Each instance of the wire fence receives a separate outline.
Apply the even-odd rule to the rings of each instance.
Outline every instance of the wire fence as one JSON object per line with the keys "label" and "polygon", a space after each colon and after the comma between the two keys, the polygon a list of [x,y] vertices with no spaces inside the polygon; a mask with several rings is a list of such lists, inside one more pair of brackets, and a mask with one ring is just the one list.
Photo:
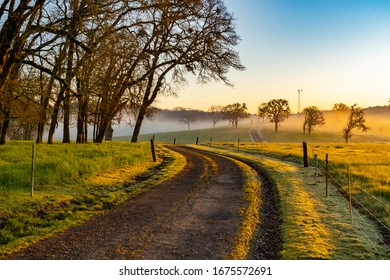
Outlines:
{"label": "wire fence", "polygon": [[112,145],[103,149],[99,146],[95,145],[87,146],[80,146],[76,149],[63,146],[50,146],[28,145],[22,144],[17,147],[17,153],[13,150],[8,153],[4,152],[0,153],[0,192],[4,194],[10,192],[17,191],[30,192],[33,196],[34,187],[39,186],[39,187],[54,184],[72,183],[76,179],[86,177],[95,173],[111,169],[119,168],[130,165],[134,162],[139,162],[144,160],[145,156],[143,153],[148,150],[139,150],[139,153],[133,148],[125,146]]}
{"label": "wire fence", "polygon": [[[324,194],[338,200],[339,204],[343,206],[346,215],[350,217],[350,224],[361,230],[365,236],[366,241],[381,258],[385,258],[378,246],[385,248],[390,252],[390,204],[386,198],[371,193],[361,186],[361,182],[353,180],[351,172],[343,173],[340,169],[347,171],[350,167],[346,165],[341,167],[333,164],[331,160],[327,162],[318,158],[318,153],[315,153],[313,148],[310,158],[306,150],[308,167],[313,169],[316,182],[322,178],[325,182],[326,187]],[[239,137],[237,142],[221,145],[238,152],[241,150]],[[268,154],[263,151],[255,150],[263,155]],[[328,189],[334,190],[328,194]],[[248,151],[249,153],[253,153],[253,149]],[[348,201],[352,202],[348,207]],[[208,145],[211,146],[211,139]],[[327,155],[323,151],[322,155]],[[369,223],[373,221],[375,225]],[[380,229],[379,235],[377,228]],[[282,160],[289,160],[285,158]]]}
{"label": "wire fence", "polygon": [[[344,209],[346,215],[350,215],[351,224],[358,228],[364,228],[363,233],[367,242],[382,259],[387,258],[378,250],[378,245],[382,246],[390,252],[389,240],[390,236],[390,226],[384,221],[390,212],[390,206],[388,202],[368,192],[360,186],[359,182],[351,180],[351,175],[347,166],[347,173],[343,174],[339,169],[325,160],[325,164],[319,160],[317,154],[313,154],[312,158],[308,158],[309,167],[313,169],[316,182],[319,177],[323,178],[329,185],[325,187],[333,186],[333,188],[339,195],[333,193],[332,197],[337,200]],[[365,214],[379,226],[382,235],[378,234],[378,231],[371,225],[370,225],[364,214]],[[348,208],[345,202],[345,199],[349,199],[351,202]],[[373,201],[376,203],[375,207],[370,207],[367,205],[373,205]],[[376,214],[380,212],[384,213],[384,215]],[[371,234],[366,234],[367,229]],[[353,196],[351,190],[353,190]]]}

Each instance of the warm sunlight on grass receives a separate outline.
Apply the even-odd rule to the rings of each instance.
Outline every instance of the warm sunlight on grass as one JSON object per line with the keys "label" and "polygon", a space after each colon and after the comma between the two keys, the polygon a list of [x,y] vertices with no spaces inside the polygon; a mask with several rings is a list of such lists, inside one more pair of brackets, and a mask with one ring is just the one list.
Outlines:
{"label": "warm sunlight on grass", "polygon": [[[349,220],[347,200],[333,186],[329,187],[330,196],[325,197],[324,193],[325,189],[324,180],[316,182],[316,178],[312,169],[304,168],[300,165],[266,157],[252,151],[251,154],[229,150],[212,148],[203,146],[197,148],[211,150],[241,160],[252,165],[258,165],[266,169],[276,185],[281,204],[280,209],[282,222],[281,226],[283,243],[281,255],[283,259],[380,259],[389,257],[389,251],[383,246],[377,226],[367,218],[362,216],[352,224]],[[253,144],[261,146],[265,144]]]}
{"label": "warm sunlight on grass", "polygon": [[244,178],[243,199],[245,202],[244,206],[240,210],[240,216],[242,220],[241,225],[238,232],[230,255],[227,259],[235,259],[239,260],[246,259],[249,251],[250,247],[251,240],[254,233],[259,222],[260,196],[261,187],[258,175],[253,169],[239,161],[235,160],[235,162],[240,168],[243,172]]}
{"label": "warm sunlight on grass", "polygon": [[[26,173],[30,172],[31,166],[28,162],[31,152],[31,143],[16,142],[2,147],[4,153],[8,153],[8,157],[0,163],[0,176],[3,181],[13,179],[13,183],[2,187],[0,199],[0,258],[18,249],[63,230],[130,198],[171,177],[183,169],[185,164],[184,157],[161,146],[157,147],[158,160],[155,164],[151,160],[149,143],[132,144],[128,143],[108,143],[101,145],[55,145],[48,147],[38,145],[37,150],[37,161],[36,166],[38,174],[34,195],[32,198],[28,188],[25,184],[18,185],[17,177],[3,176],[12,170],[22,170],[27,168]],[[51,164],[51,169],[45,169],[46,164]],[[141,183],[136,180],[139,176],[143,179]],[[80,163],[78,157],[82,157],[83,164]],[[60,176],[64,171],[67,177]],[[55,168],[60,165],[60,172]],[[85,166],[89,166],[86,172]]]}

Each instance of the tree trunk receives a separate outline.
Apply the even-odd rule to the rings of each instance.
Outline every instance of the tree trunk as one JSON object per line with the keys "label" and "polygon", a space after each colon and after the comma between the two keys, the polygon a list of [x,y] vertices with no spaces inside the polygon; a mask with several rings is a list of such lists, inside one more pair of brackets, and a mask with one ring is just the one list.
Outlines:
{"label": "tree trunk", "polygon": [[139,112],[136,122],[136,123],[132,137],[131,142],[133,143],[137,143],[138,139],[138,138],[144,117],[146,113],[146,105],[142,105]]}
{"label": "tree trunk", "polygon": [[85,127],[84,122],[85,120],[86,100],[83,100],[85,99],[81,97],[79,98],[78,99],[78,106],[77,125],[77,134],[76,143],[85,143],[85,130],[84,132]]}
{"label": "tree trunk", "polygon": [[103,119],[98,127],[98,129],[95,142],[98,143],[102,143],[104,139],[109,123],[108,122],[106,119]]}
{"label": "tree trunk", "polygon": [[37,136],[36,143],[42,143],[43,141],[43,137],[46,120],[47,116],[47,112],[49,103],[49,98],[47,97],[43,97],[41,102],[42,104],[39,122],[38,123]]}
{"label": "tree trunk", "polygon": [[[42,143],[43,141],[43,137],[45,124],[47,119],[48,110],[50,99],[51,94],[52,96],[53,85],[54,87],[55,78],[51,77],[48,84],[46,91],[46,96],[41,98],[41,105],[42,103],[41,110],[40,119],[38,125],[38,129],[36,143]],[[59,71],[59,69],[58,69],[62,62],[66,53],[63,49],[62,49],[56,59],[56,61],[55,65],[53,69],[53,74],[57,75]]]}
{"label": "tree trunk", "polygon": [[70,93],[67,91],[64,98],[63,103],[63,143],[70,143]]}
{"label": "tree trunk", "polygon": [[87,143],[88,141],[88,124],[87,115],[85,115],[84,124],[84,143]]}
{"label": "tree trunk", "polygon": [[5,111],[4,114],[4,119],[1,128],[0,141],[0,145],[2,145],[6,144],[6,139],[9,126],[10,120],[10,113],[9,111]]}
{"label": "tree trunk", "polygon": [[112,141],[113,135],[113,130],[111,122],[108,126],[108,128],[106,130],[105,137],[105,141]]}
{"label": "tree trunk", "polygon": [[58,118],[60,106],[64,98],[64,90],[61,88],[60,92],[54,105],[53,112],[51,116],[51,120],[48,137],[48,144],[53,144],[55,131],[57,127],[58,123]]}
{"label": "tree trunk", "polygon": [[275,133],[279,132],[278,131],[278,124],[279,123],[275,122]]}

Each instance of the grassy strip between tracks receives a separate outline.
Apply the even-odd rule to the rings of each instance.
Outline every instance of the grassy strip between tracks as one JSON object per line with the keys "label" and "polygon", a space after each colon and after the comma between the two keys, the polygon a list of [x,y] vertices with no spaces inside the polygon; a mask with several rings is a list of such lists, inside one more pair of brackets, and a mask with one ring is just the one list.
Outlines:
{"label": "grassy strip between tracks", "polygon": [[[121,143],[115,143],[111,146],[107,145],[100,146],[98,152],[112,155],[112,150],[116,149],[119,156],[124,158],[126,152],[131,159],[120,167],[108,165],[110,167],[97,172],[93,172],[89,175],[63,179],[64,182],[50,182],[38,184],[32,198],[23,186],[2,190],[0,201],[0,258],[5,258],[9,254],[43,239],[62,231],[127,200],[172,177],[184,168],[186,161],[184,157],[162,146],[157,146],[158,159],[156,163],[152,163],[148,143],[133,145]],[[89,147],[67,145],[66,150],[72,160],[74,152],[80,152],[80,149],[92,149]],[[52,153],[65,148],[61,145],[48,148]],[[111,161],[111,158],[100,157],[99,161]],[[92,158],[95,153],[89,153]],[[98,159],[92,159],[91,164]],[[24,149],[24,144],[16,144],[21,145]],[[73,165],[70,161],[69,166]]]}
{"label": "grassy strip between tracks", "polygon": [[245,202],[244,206],[240,210],[240,216],[242,220],[241,225],[237,233],[233,247],[230,254],[229,259],[235,259],[237,260],[246,258],[248,254],[250,247],[251,240],[254,233],[259,222],[260,196],[260,180],[255,170],[254,170],[247,165],[237,160],[234,160],[243,172],[244,178],[243,198]]}
{"label": "grassy strip between tracks", "polygon": [[255,168],[258,166],[265,169],[276,185],[280,201],[281,221],[281,232],[283,241],[281,255],[282,259],[389,259],[389,253],[386,248],[381,245],[380,235],[374,224],[365,218],[359,225],[351,224],[348,215],[348,208],[346,200],[335,191],[328,198],[323,195],[323,186],[315,184],[312,171],[290,163],[258,155],[251,155],[207,147],[195,146],[198,148],[216,152],[239,160]]}

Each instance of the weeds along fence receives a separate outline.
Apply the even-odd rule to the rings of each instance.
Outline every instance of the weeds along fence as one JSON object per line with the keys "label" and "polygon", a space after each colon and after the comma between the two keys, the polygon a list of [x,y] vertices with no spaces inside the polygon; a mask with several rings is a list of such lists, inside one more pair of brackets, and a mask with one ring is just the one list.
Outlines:
{"label": "weeds along fence", "polygon": [[38,145],[26,143],[18,143],[9,145],[0,151],[0,191],[4,193],[7,192],[20,192],[34,194],[34,190],[49,185],[58,185],[71,184],[80,179],[85,178],[97,172],[125,166],[144,161],[150,161],[150,151],[147,145],[140,145],[136,146],[128,144],[117,144],[113,145],[108,143],[104,145],[91,144],[81,145]]}
{"label": "weeds along fence", "polygon": [[[312,157],[307,156],[308,166],[313,169],[315,184],[325,180],[324,196],[331,196],[339,201],[341,205],[345,205],[345,214],[349,216],[351,224],[359,228],[364,228],[371,231],[369,236],[377,236],[376,240],[372,240],[368,235],[365,236],[367,241],[376,251],[380,255],[381,255],[377,247],[377,240],[381,240],[381,245],[385,247],[390,253],[390,206],[386,194],[382,196],[378,192],[373,193],[363,187],[359,181],[354,181],[352,171],[349,165],[337,163],[333,165],[330,154],[323,153],[323,159],[319,158],[317,153],[313,152]],[[378,236],[377,233],[364,217],[364,215],[368,216],[380,229],[383,236]],[[329,190],[335,190],[341,195],[336,195]],[[344,202],[346,198],[347,203]]]}

